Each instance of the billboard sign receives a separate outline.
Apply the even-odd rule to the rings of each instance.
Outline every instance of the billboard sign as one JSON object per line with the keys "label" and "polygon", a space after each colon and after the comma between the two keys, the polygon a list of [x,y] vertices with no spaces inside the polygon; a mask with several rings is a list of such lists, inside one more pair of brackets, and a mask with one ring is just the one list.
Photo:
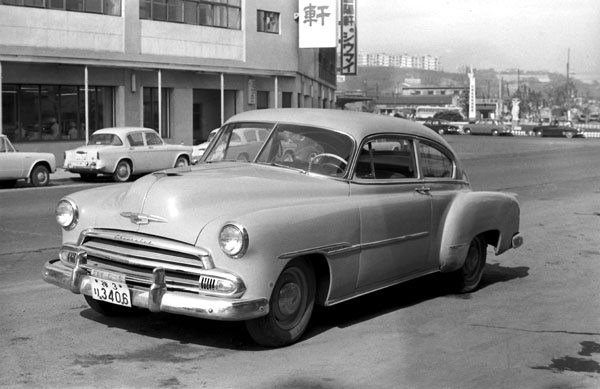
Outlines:
{"label": "billboard sign", "polygon": [[340,74],[345,75],[357,75],[357,37],[356,14],[356,0],[341,0],[341,65]]}
{"label": "billboard sign", "polygon": [[299,48],[324,48],[337,46],[337,13],[336,0],[299,0],[299,11],[298,15],[299,31]]}

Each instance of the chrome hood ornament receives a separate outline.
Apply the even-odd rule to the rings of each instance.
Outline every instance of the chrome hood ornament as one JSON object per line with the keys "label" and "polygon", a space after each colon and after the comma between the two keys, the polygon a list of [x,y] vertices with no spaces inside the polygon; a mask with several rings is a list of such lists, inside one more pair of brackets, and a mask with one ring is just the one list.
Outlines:
{"label": "chrome hood ornament", "polygon": [[129,219],[133,223],[137,225],[146,225],[152,222],[157,222],[164,223],[168,222],[168,220],[158,216],[143,214],[144,213],[126,212],[119,213],[121,216]]}

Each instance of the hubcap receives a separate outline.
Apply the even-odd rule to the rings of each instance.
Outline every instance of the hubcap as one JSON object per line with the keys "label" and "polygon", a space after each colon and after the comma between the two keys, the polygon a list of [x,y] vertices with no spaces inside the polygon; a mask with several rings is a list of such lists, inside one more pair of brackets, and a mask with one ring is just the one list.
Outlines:
{"label": "hubcap", "polygon": [[279,294],[278,303],[279,309],[281,313],[287,316],[293,315],[298,309],[301,303],[301,290],[299,286],[295,283],[290,282],[284,285],[281,289]]}

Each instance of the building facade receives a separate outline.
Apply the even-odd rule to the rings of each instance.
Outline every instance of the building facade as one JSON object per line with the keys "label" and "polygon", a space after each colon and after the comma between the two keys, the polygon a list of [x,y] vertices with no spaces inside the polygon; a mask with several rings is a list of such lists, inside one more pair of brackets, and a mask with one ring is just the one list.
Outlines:
{"label": "building facade", "polygon": [[414,68],[435,71],[442,71],[441,63],[439,58],[429,55],[408,55],[410,54],[393,55],[382,53],[371,53],[359,52],[357,62],[359,66],[374,66],[385,67],[408,68]]}
{"label": "building facade", "polygon": [[55,153],[58,163],[62,162],[63,151],[83,144],[95,129],[114,126],[142,126],[156,129],[170,143],[196,144],[205,140],[210,131],[238,112],[273,107],[300,107],[333,108],[336,83],[336,49],[298,49],[297,2],[260,0],[0,0],[0,69],[2,105],[2,131],[23,151],[47,151]]}

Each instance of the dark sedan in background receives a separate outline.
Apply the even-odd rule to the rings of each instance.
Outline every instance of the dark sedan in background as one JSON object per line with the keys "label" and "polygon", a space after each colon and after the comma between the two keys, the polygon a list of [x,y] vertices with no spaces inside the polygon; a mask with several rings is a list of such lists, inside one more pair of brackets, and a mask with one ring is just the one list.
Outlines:
{"label": "dark sedan in background", "polygon": [[583,130],[575,127],[571,121],[565,121],[554,120],[550,124],[542,125],[537,126],[532,129],[533,135],[541,137],[564,137],[569,138],[580,137],[584,137]]}
{"label": "dark sedan in background", "polygon": [[450,123],[446,120],[434,119],[427,119],[423,124],[427,127],[435,131],[440,134],[458,134],[459,127]]}

